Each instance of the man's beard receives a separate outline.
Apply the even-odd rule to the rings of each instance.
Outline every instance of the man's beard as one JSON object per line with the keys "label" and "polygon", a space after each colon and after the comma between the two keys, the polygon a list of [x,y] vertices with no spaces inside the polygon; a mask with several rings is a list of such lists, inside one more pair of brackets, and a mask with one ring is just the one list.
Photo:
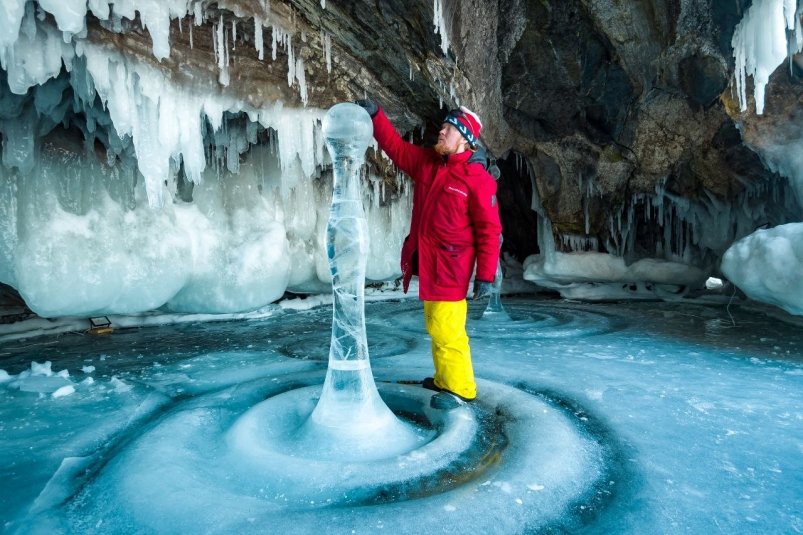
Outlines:
{"label": "man's beard", "polygon": [[439,155],[444,156],[450,156],[456,152],[456,147],[450,147],[442,141],[438,141],[438,142],[433,148]]}

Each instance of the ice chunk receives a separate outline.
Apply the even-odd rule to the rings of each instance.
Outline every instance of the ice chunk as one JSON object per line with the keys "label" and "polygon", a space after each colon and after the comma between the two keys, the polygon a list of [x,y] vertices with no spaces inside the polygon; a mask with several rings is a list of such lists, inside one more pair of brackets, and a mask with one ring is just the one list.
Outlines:
{"label": "ice chunk", "polygon": [[115,392],[120,393],[125,393],[130,391],[133,389],[133,385],[128,384],[121,380],[117,376],[113,376],[108,383],[114,388]]}
{"label": "ice chunk", "polygon": [[[542,286],[556,289],[567,298],[571,292],[571,297],[601,299],[607,294],[611,298],[620,298],[633,292],[628,291],[622,292],[622,285],[632,283],[635,289],[642,293],[642,283],[676,286],[678,291],[684,287],[702,287],[707,276],[702,270],[690,265],[650,258],[642,259],[627,267],[623,258],[605,253],[586,252],[563,253],[554,251],[547,254],[533,255],[525,259],[523,278]],[[585,290],[577,288],[586,285]]]}
{"label": "ice chunk", "polygon": [[723,255],[721,265],[722,272],[751,298],[778,306],[793,314],[803,315],[803,279],[800,275],[800,267],[803,262],[803,223],[790,223],[769,229],[762,229],[734,243]]}
{"label": "ice chunk", "polygon": [[66,385],[59,388],[51,394],[53,398],[58,398],[67,396],[73,394],[75,391],[75,387],[72,385]]}
{"label": "ice chunk", "polygon": [[9,383],[12,388],[16,388],[23,392],[52,393],[57,391],[63,387],[72,385],[71,381],[62,374],[54,374],[51,367],[52,363],[48,361],[41,363],[32,360],[30,368],[13,377]]}

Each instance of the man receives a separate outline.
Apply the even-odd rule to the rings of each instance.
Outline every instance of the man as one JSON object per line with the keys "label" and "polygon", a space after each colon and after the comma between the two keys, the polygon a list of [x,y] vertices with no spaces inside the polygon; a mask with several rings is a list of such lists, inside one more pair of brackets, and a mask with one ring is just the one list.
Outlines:
{"label": "man", "polygon": [[501,229],[496,198],[496,183],[484,167],[485,158],[474,157],[482,125],[477,115],[464,107],[449,112],[443,121],[436,146],[428,148],[405,142],[396,131],[382,110],[373,100],[356,101],[372,116],[375,137],[380,147],[400,169],[414,180],[413,204],[410,231],[402,247],[401,266],[405,293],[414,274],[419,276],[419,299],[423,300],[426,328],[432,339],[432,353],[435,371],[434,377],[424,379],[423,387],[444,393],[433,396],[433,407],[437,403],[447,407],[460,401],[469,401],[477,397],[468,337],[465,329],[467,312],[466,293],[476,261],[476,270],[473,299],[488,297],[496,272],[499,254]]}

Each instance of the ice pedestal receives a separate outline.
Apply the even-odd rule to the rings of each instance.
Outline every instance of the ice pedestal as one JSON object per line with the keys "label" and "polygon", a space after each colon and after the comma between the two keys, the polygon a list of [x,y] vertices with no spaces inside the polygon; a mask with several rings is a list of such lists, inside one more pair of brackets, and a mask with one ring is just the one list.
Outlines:
{"label": "ice pedestal", "polygon": [[[364,109],[354,104],[342,103],[332,107],[323,119],[323,132],[333,163],[333,196],[327,230],[327,255],[332,276],[333,296],[333,320],[328,369],[320,399],[309,418],[298,432],[298,446],[304,450],[326,458],[328,452],[341,457],[346,451],[358,459],[393,456],[415,448],[421,440],[411,427],[398,419],[379,396],[371,371],[367,346],[364,307],[364,288],[368,243],[368,235],[360,188],[360,178],[365,152],[373,137],[372,120]],[[393,443],[392,452],[387,449]]]}

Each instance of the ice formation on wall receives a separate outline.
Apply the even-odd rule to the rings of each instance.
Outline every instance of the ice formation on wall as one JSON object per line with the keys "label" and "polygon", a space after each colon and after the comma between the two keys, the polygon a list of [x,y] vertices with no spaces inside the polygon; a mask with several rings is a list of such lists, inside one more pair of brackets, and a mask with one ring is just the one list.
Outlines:
{"label": "ice formation on wall", "polygon": [[[40,3],[40,8],[51,12],[58,23],[58,30],[37,19],[35,3],[12,0],[4,8],[8,15],[5,38],[0,40],[0,60],[7,73],[11,93],[23,95],[31,88],[57,76],[63,65],[68,72],[77,69],[73,83],[78,96],[89,105],[96,93],[108,108],[118,138],[130,136],[137,152],[139,169],[146,181],[149,201],[155,206],[161,206],[165,200],[159,184],[163,181],[171,164],[182,163],[190,181],[198,181],[204,168],[203,149],[203,121],[208,120],[216,130],[224,111],[236,112],[244,110],[255,116],[260,110],[246,110],[243,101],[173,86],[160,71],[142,62],[115,52],[111,49],[73,36],[84,29],[85,6],[81,15],[80,2]],[[96,16],[109,19],[118,25],[123,18],[133,19],[137,12],[153,38],[155,58],[169,57],[169,20],[187,15],[186,0],[163,2],[140,0],[114,3],[112,11],[103,0],[91,3]],[[303,59],[295,57],[290,34],[273,24],[273,60],[278,46],[284,46],[288,56],[288,85],[297,84],[304,104],[307,100]],[[213,42],[222,85],[228,85],[228,31],[222,17],[212,26]],[[255,25],[261,29],[262,20],[255,20]],[[6,165],[18,163],[5,160]],[[31,158],[35,151],[27,151]]]}
{"label": "ice formation on wall", "polygon": [[[85,38],[86,9],[117,31],[137,14],[151,35],[156,58],[169,57],[169,20],[193,14],[195,26],[204,22],[200,2],[143,0],[39,2],[10,0],[0,7],[0,130],[4,138],[0,180],[0,282],[16,287],[34,311],[46,316],[139,312],[160,307],[189,312],[230,312],[257,308],[277,299],[287,290],[320,291],[330,283],[323,238],[331,182],[320,129],[322,110],[288,108],[278,101],[257,109],[230,95],[173,82],[154,66]],[[382,236],[368,254],[368,279],[386,280],[399,274],[396,258],[409,216],[409,194],[403,189],[391,196],[373,187],[364,191],[372,231]],[[304,61],[294,57],[290,35],[273,23],[273,57],[282,45],[288,52],[288,84],[298,86],[305,101]],[[237,25],[211,20],[221,84]],[[43,12],[51,13],[58,26],[53,26]],[[263,20],[254,21],[260,35]]]}
{"label": "ice formation on wall", "polygon": [[[599,243],[595,236],[555,233],[541,202],[532,169],[524,158],[517,158],[518,172],[529,174],[533,188],[532,209],[539,214],[538,242],[541,253],[525,258],[523,278],[541,286],[559,291],[563,297],[585,299],[681,297],[691,290],[702,287],[709,273],[717,270],[716,262],[733,241],[748,234],[758,226],[783,224],[787,215],[800,212],[788,183],[781,179],[771,182],[746,184],[742,192],[732,201],[727,201],[706,190],[703,196],[695,200],[685,198],[668,191],[663,183],[659,183],[653,194],[635,194],[617,210],[609,212],[605,243]],[[583,207],[587,210],[589,197],[598,194],[591,177],[585,177],[581,184],[584,195]]]}
{"label": "ice formation on wall", "polygon": [[[803,223],[791,223],[773,228],[759,230],[734,243],[722,257],[721,271],[751,298],[777,305],[794,314],[803,314],[803,289],[797,277],[803,263],[803,253],[797,245],[803,240]],[[737,72],[736,80],[742,112],[747,109],[746,86],[747,75],[753,75],[756,114],[764,112],[765,88],[771,75],[786,58],[803,51],[803,29],[800,24],[803,17],[803,3],[796,0],[755,0],[736,29],[732,41]],[[798,213],[803,209],[803,130],[799,125],[799,112],[795,112],[783,132],[778,132],[774,139],[763,139],[763,145],[755,148],[770,169],[789,179],[794,195],[786,195],[787,203],[797,201]]]}
{"label": "ice formation on wall", "polygon": [[441,49],[444,55],[448,54],[449,43],[449,39],[445,15],[444,17],[445,0],[433,0],[433,21],[435,34],[440,36],[441,45]]}
{"label": "ice formation on wall", "polygon": [[[762,114],[764,107],[764,92],[770,76],[785,59],[793,54],[803,50],[803,33],[800,16],[803,11],[803,6],[798,6],[798,0],[755,0],[735,29],[732,41],[733,52],[736,63],[736,79],[741,111],[747,110],[747,75],[752,76],[756,114]],[[794,35],[787,43],[787,29]]]}

